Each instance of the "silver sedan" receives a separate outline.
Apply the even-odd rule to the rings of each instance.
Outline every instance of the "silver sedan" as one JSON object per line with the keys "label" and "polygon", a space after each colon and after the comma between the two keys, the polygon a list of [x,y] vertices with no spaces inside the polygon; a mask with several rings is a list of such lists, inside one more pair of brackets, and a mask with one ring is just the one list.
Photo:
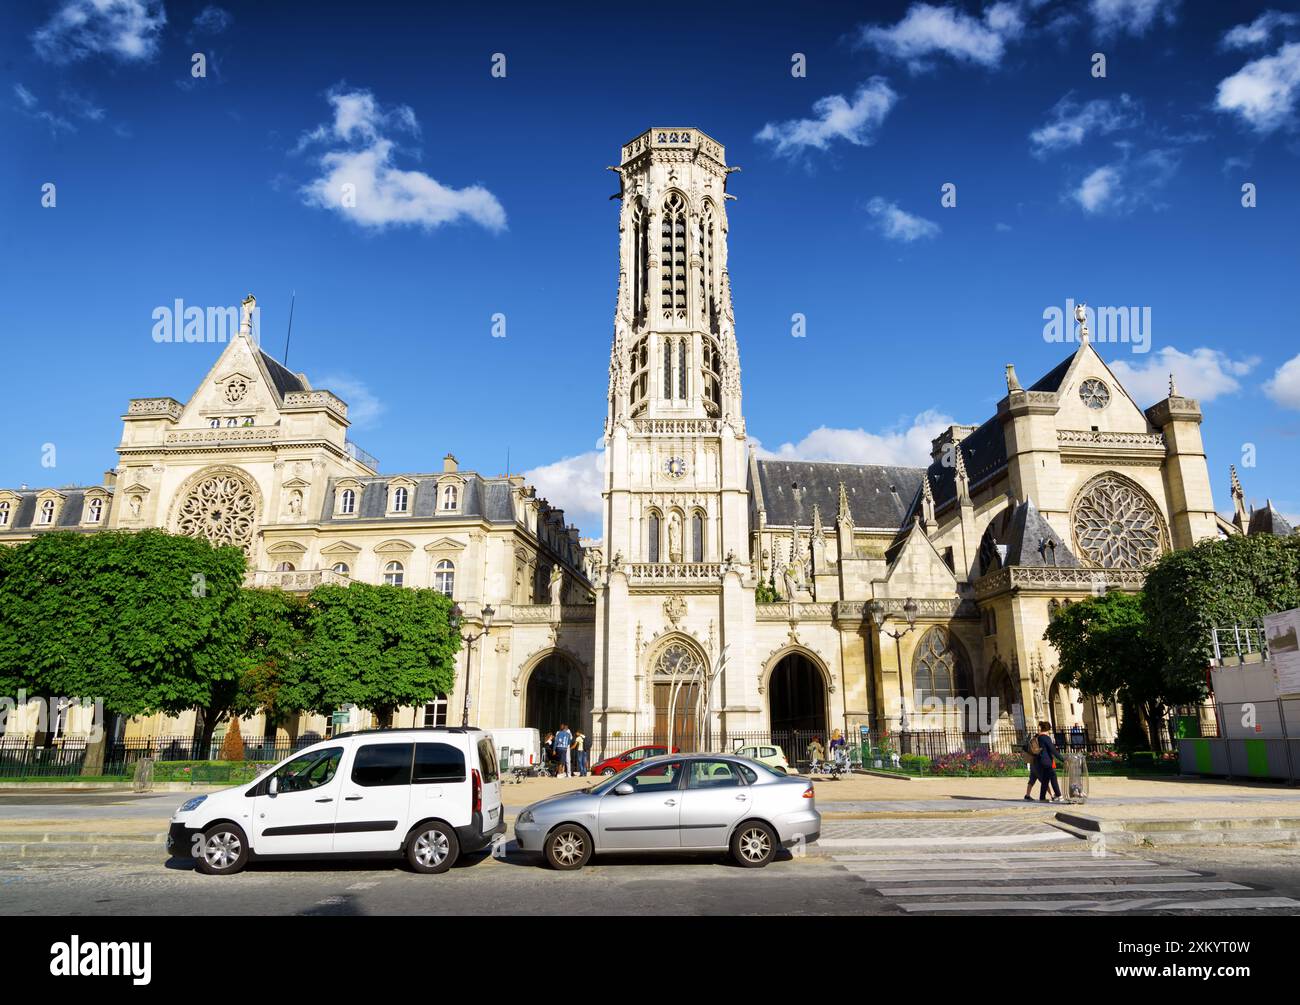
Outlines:
{"label": "silver sedan", "polygon": [[630,852],[694,852],[727,850],[742,867],[764,867],[780,848],[818,839],[821,821],[810,780],[788,777],[759,762],[729,755],[701,754],[671,754],[647,759],[586,789],[557,795],[528,806],[515,822],[515,837],[521,850],[542,853],[553,869],[579,869],[595,854]]}

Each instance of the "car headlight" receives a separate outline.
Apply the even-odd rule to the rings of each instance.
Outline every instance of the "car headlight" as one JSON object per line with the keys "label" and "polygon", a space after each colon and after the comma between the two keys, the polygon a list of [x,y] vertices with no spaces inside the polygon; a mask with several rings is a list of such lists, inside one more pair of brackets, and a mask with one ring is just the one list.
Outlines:
{"label": "car headlight", "polygon": [[195,809],[203,803],[207,799],[207,795],[200,795],[188,800],[179,807],[178,812],[182,813],[191,811]]}
{"label": "car headlight", "polygon": [[517,819],[517,823],[523,823],[525,824],[534,822],[534,818],[533,814],[530,810],[526,810],[521,813]]}

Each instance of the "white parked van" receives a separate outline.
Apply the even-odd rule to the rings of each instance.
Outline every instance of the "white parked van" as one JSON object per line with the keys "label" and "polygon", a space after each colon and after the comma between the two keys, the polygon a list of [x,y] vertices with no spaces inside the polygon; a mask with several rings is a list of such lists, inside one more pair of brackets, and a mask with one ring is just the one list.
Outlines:
{"label": "white parked van", "polygon": [[226,875],[240,871],[251,857],[404,855],[413,870],[429,874],[447,871],[463,851],[480,851],[505,829],[495,742],[492,734],[471,726],[363,731],[340,735],[301,750],[251,783],[187,800],[172,817],[166,848],[176,857],[192,856],[201,872]]}

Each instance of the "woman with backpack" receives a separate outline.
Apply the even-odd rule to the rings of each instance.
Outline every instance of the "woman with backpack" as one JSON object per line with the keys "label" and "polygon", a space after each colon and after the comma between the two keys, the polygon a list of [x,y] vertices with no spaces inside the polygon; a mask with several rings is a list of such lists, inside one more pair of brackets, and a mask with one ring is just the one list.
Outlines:
{"label": "woman with backpack", "polygon": [[1028,778],[1026,790],[1024,797],[1024,801],[1033,801],[1032,792],[1034,786],[1038,779],[1037,765],[1039,753],[1037,735],[1031,734],[1022,745],[1022,754],[1026,762],[1028,771]]}
{"label": "woman with backpack", "polygon": [[1049,783],[1053,791],[1052,801],[1058,801],[1061,797],[1061,792],[1057,778],[1055,767],[1057,752],[1056,744],[1050,732],[1051,726],[1049,722],[1040,721],[1038,725],[1039,733],[1031,738],[1027,751],[1037,759],[1032,766],[1040,783],[1039,801],[1048,801],[1047,794]]}

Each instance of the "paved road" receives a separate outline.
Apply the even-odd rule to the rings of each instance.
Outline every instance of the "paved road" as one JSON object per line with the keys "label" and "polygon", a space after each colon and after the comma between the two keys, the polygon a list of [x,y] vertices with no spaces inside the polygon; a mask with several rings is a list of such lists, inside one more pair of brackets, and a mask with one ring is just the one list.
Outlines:
{"label": "paved road", "polygon": [[834,858],[871,889],[908,914],[975,915],[1010,914],[1114,913],[1167,915],[1240,913],[1300,914],[1300,901],[1275,891],[1223,878],[1215,872],[1186,867],[1187,863],[1164,864],[1140,856],[1030,851],[1018,852],[951,854],[842,854]]}

